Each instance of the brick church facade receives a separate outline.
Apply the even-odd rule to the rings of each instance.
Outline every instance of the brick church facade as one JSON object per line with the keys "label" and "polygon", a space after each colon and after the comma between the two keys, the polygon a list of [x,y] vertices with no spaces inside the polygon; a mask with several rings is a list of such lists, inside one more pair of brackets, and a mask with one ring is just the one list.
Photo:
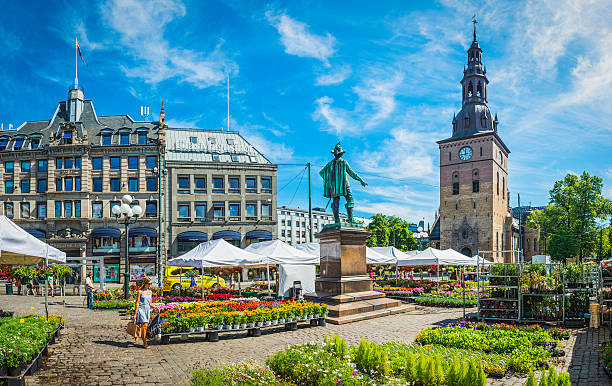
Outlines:
{"label": "brick church facade", "polygon": [[475,27],[473,41],[467,52],[468,60],[461,82],[462,88],[462,109],[452,119],[452,137],[438,141],[440,153],[440,208],[430,233],[430,242],[433,247],[444,249],[452,248],[466,255],[472,256],[479,253],[483,257],[498,262],[511,262],[518,261],[518,256],[519,224],[513,217],[509,204],[508,177],[510,151],[503,141],[498,131],[498,117],[490,112],[488,105],[488,80],[482,58],[482,51],[476,38]]}

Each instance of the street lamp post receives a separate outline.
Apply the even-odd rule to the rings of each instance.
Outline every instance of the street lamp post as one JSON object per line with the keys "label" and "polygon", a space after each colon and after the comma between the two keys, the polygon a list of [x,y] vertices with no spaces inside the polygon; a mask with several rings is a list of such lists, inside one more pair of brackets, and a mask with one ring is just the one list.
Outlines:
{"label": "street lamp post", "polygon": [[423,239],[427,237],[428,235],[427,233],[423,231],[423,227],[418,227],[418,232],[415,232],[413,233],[413,237],[417,239],[418,250],[421,251],[422,249],[422,243]]}
{"label": "street lamp post", "polygon": [[129,299],[129,283],[130,279],[129,262],[129,234],[128,225],[136,222],[143,211],[139,205],[130,206],[133,200],[133,198],[129,195],[124,195],[121,200],[122,204],[119,206],[114,206],[112,209],[112,213],[116,218],[117,222],[125,224],[125,261],[124,284],[124,295],[125,299]]}

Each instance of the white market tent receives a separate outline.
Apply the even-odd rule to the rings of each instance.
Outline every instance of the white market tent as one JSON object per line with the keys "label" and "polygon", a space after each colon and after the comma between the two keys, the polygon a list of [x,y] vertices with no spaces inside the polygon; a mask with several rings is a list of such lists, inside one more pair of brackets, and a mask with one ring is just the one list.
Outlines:
{"label": "white market tent", "polygon": [[384,247],[372,247],[371,249],[378,253],[379,253],[393,259],[392,264],[396,264],[398,260],[402,259],[403,260],[409,259],[411,255],[412,256],[419,252],[417,251],[410,251],[404,252],[393,246],[388,246]]}
{"label": "white market tent", "polygon": [[[375,250],[374,248],[366,247],[366,263],[375,265],[380,264],[380,265],[387,264],[396,264],[396,258],[392,256],[388,256]],[[315,256],[320,257],[320,244],[315,242],[308,243],[303,243],[295,245],[294,248],[299,250],[304,251]]]}
{"label": "white market tent", "polygon": [[481,265],[486,266],[494,264],[494,263],[484,258],[477,255],[476,255],[472,257],[474,260],[474,265]]}
{"label": "white market tent", "polygon": [[262,256],[239,248],[232,245],[223,239],[217,239],[201,243],[193,249],[178,257],[168,260],[167,266],[186,266],[203,268],[208,267],[228,267],[241,266],[262,265],[266,263],[265,258]]}
{"label": "white market tent", "polygon": [[457,266],[470,265],[475,265],[475,260],[452,249],[440,250],[430,247],[406,259],[398,259],[398,266],[434,265],[453,265]]}
{"label": "white market tent", "polygon": [[267,264],[318,264],[320,259],[318,252],[316,255],[303,250],[298,249],[280,240],[273,240],[271,241],[267,241],[254,243],[245,248],[245,251],[255,253],[264,257]]}
{"label": "white market tent", "polygon": [[46,258],[49,262],[60,263],[66,263],[66,253],[59,250],[45,243],[29,233],[17,225],[5,216],[0,216],[0,264],[15,265],[33,265],[43,263]]}

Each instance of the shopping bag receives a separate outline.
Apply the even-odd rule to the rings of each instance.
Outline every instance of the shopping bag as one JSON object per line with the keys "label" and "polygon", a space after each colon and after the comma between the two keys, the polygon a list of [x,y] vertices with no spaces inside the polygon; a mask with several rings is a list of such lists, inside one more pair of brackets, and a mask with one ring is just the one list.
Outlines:
{"label": "shopping bag", "polygon": [[160,322],[159,315],[156,315],[150,322],[148,327],[147,334],[148,337],[153,338],[160,334],[161,334],[161,327]]}
{"label": "shopping bag", "polygon": [[133,321],[130,321],[127,326],[127,334],[135,338],[139,338],[141,334],[141,330],[137,324]]}

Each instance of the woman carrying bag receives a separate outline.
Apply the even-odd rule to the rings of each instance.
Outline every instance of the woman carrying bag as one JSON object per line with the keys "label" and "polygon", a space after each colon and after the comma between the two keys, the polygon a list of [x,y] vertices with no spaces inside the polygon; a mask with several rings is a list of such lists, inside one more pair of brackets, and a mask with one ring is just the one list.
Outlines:
{"label": "woman carrying bag", "polygon": [[[150,289],[151,285],[151,279],[145,276],[144,275],[140,289],[138,291],[135,307],[135,312],[133,316],[133,319],[136,323],[141,334],[139,334],[143,341],[143,348],[148,349],[146,334],[147,336],[147,330],[150,320],[151,309],[152,293]],[[138,333],[135,339],[138,340]]]}

